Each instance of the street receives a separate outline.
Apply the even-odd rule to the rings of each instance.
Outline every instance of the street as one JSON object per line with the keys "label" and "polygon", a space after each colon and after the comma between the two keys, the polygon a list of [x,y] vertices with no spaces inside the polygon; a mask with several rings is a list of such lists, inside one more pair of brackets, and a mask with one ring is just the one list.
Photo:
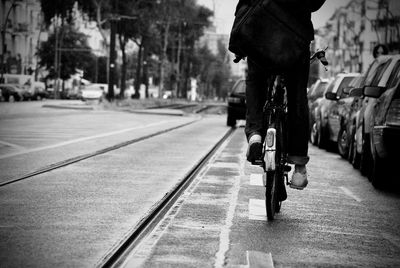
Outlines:
{"label": "street", "polygon": [[[78,102],[68,102],[77,109],[53,108],[61,105],[55,101],[0,104],[0,262],[2,267],[86,267],[101,266],[102,260],[117,246],[152,207],[192,169],[230,129],[226,125],[226,114],[181,114],[163,109],[164,115],[157,111],[136,113],[102,108],[98,105],[85,106]],[[400,267],[400,190],[378,191],[346,161],[337,154],[310,145],[309,186],[303,191],[288,189],[288,199],[283,203],[281,211],[273,222],[266,221],[261,169],[245,162],[246,141],[242,122],[221,146],[162,220],[129,255],[121,267]]]}

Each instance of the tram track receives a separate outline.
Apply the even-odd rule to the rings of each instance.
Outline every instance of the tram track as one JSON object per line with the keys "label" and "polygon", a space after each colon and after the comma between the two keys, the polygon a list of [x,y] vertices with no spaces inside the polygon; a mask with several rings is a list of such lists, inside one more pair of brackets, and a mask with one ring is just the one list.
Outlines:
{"label": "tram track", "polygon": [[113,151],[130,145],[135,143],[155,137],[181,128],[192,124],[200,120],[201,118],[183,124],[162,130],[145,136],[130,140],[119,143],[115,145],[104,148],[90,153],[84,154],[64,160],[42,167],[32,172],[27,173],[19,176],[15,178],[6,179],[5,181],[0,183],[0,188],[23,180],[31,178],[38,175],[42,174],[76,163],[93,157]]}
{"label": "tram track", "polygon": [[229,129],[226,133],[213,147],[204,157],[200,159],[197,163],[185,176],[181,181],[176,184],[174,188],[164,195],[164,197],[155,204],[153,206],[141,219],[135,227],[113,248],[97,263],[96,267],[119,267],[140,242],[146,237],[163,218],[179,198],[189,186],[205,165],[207,165],[209,161],[225,141],[234,134],[234,129]]}

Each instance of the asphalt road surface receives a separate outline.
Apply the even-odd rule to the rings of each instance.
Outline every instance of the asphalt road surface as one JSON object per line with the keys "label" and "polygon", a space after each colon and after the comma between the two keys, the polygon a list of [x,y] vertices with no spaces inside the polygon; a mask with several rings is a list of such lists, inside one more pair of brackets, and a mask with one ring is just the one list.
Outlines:
{"label": "asphalt road surface", "polygon": [[[41,102],[0,104],[0,267],[92,267],[97,265],[124,237],[160,198],[164,196],[215,144],[229,130],[225,125],[226,115],[194,115],[180,116],[124,112],[99,109],[65,109],[43,108]],[[260,168],[249,165],[245,160],[246,143],[243,132],[243,127],[239,126],[232,135],[221,147],[164,219],[131,254],[122,266],[127,267],[400,267],[400,191],[378,191],[346,161],[336,154],[310,147],[309,186],[302,191],[288,189],[288,200],[283,203],[281,212],[272,223],[266,220]],[[81,103],[68,103],[81,108]],[[61,166],[53,169],[54,163]],[[77,159],[71,163],[66,160]]]}

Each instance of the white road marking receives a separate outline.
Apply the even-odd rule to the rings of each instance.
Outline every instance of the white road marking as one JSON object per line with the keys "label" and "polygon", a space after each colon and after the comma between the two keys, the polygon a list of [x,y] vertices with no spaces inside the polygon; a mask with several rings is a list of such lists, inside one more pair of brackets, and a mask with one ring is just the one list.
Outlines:
{"label": "white road marking", "polygon": [[265,204],[265,200],[259,199],[250,199],[249,202],[249,220],[256,220],[267,221],[266,209]]}
{"label": "white road marking", "polygon": [[251,174],[250,177],[250,185],[255,186],[264,186],[263,183],[263,174]]}
{"label": "white road marking", "polygon": [[0,144],[2,144],[6,146],[8,146],[14,148],[18,150],[25,150],[25,148],[21,146],[14,144],[3,141],[0,141]]}
{"label": "white road marking", "polygon": [[339,187],[346,195],[352,198],[358,202],[359,202],[363,201],[358,197],[355,194],[345,187]]}
{"label": "white road marking", "polygon": [[272,255],[271,253],[267,253],[256,251],[246,251],[247,259],[247,263],[248,263],[247,267],[252,268],[274,268],[273,259],[272,260]]}
{"label": "white road marking", "polygon": [[47,146],[30,149],[3,155],[0,156],[0,159],[3,159],[11,157],[20,155],[39,151],[56,148],[84,141],[100,138],[106,137],[131,131],[139,129],[142,129],[155,126],[173,122],[178,120],[173,120],[169,121],[163,121],[146,125],[138,127],[134,127],[106,133],[76,139]]}

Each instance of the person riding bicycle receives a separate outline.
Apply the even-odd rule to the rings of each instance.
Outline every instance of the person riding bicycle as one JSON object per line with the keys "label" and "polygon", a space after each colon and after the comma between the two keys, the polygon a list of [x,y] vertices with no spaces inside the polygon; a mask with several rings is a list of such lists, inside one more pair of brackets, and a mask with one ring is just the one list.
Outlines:
{"label": "person riding bicycle", "polygon": [[[308,152],[309,126],[309,112],[307,98],[307,86],[309,74],[310,62],[310,52],[307,48],[302,58],[293,63],[293,67],[285,73],[285,81],[287,89],[288,121],[288,163],[296,165],[292,176],[290,187],[297,189],[303,189],[308,185],[306,165],[309,160]],[[246,100],[247,106],[245,132],[248,143],[248,147],[246,155],[248,161],[253,163],[262,158],[262,146],[266,131],[263,127],[263,107],[266,100],[266,86],[268,82],[268,73],[253,62],[251,58],[247,58],[248,66],[246,81]],[[311,18],[311,13],[319,9],[324,4],[325,0],[272,0],[279,5],[292,17],[294,17],[308,29],[308,35],[303,37],[311,42],[314,38],[314,30]],[[244,4],[249,5],[253,0],[239,0],[237,10]]]}

